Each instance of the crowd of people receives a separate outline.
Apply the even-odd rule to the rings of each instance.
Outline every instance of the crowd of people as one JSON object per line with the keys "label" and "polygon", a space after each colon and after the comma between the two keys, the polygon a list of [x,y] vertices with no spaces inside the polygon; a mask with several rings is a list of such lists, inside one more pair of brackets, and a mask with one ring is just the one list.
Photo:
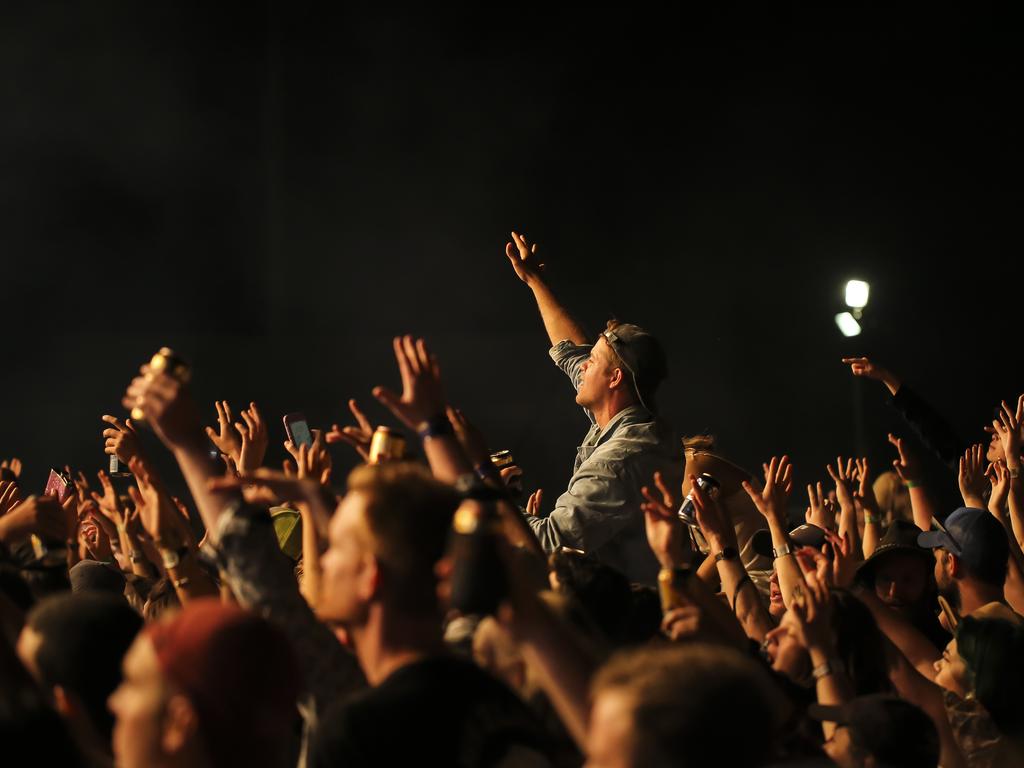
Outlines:
{"label": "crowd of people", "polygon": [[[568,376],[589,422],[564,493],[548,504],[539,490],[525,497],[522,469],[445,399],[440,366],[424,340],[406,336],[393,340],[402,391],[373,390],[410,439],[404,452],[394,429],[375,428],[352,400],[354,424],[287,436],[291,461],[280,471],[263,466],[269,442],[268,418],[254,402],[236,415],[228,402],[215,403],[216,425],[205,423],[183,366],[165,349],[127,385],[122,403],[133,418],[102,416],[112,474],[54,470],[44,495],[23,486],[20,460],[4,460],[0,472],[0,724],[5,765],[82,766],[332,766],[424,764],[460,766],[1024,766],[1024,491],[1020,475],[1024,399],[999,403],[984,442],[963,441],[921,395],[869,358],[844,359],[852,375],[878,381],[920,444],[943,460],[963,505],[947,510],[906,436],[889,435],[894,464],[876,476],[865,458],[837,458],[827,481],[794,493],[795,468],[787,455],[772,456],[753,474],[723,456],[710,435],[680,438],[658,413],[655,393],[669,370],[661,344],[647,329],[611,320],[596,338],[585,333],[548,284],[536,244],[513,232],[505,256],[537,302],[555,364]],[[176,497],[138,434],[150,429],[174,460],[190,493]],[[328,444],[348,444],[364,462],[337,484]]]}

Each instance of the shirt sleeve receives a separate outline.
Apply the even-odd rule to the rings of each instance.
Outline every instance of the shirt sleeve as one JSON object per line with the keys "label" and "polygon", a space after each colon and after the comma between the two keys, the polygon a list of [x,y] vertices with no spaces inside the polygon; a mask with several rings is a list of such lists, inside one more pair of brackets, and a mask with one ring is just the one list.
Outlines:
{"label": "shirt sleeve", "polygon": [[938,411],[915,391],[905,384],[901,384],[895,395],[890,397],[889,403],[900,415],[931,450],[948,466],[955,469],[959,460],[967,446]]}
{"label": "shirt sleeve", "polygon": [[581,369],[582,365],[590,355],[592,345],[576,345],[568,340],[563,340],[549,350],[549,354],[555,363],[570,379],[575,389],[578,390],[582,373]]}
{"label": "shirt sleeve", "polygon": [[314,721],[335,698],[365,687],[365,679],[355,657],[337,639],[329,628],[318,620],[299,590],[292,562],[280,551],[269,515],[265,509],[243,506],[224,510],[218,521],[218,561],[227,582],[242,606],[276,622],[289,636],[304,674],[307,705],[302,708],[307,720]]}
{"label": "shirt sleeve", "polygon": [[563,545],[590,552],[600,548],[633,520],[633,511],[625,495],[626,485],[610,463],[594,462],[576,476],[567,491],[556,500],[555,507],[546,518],[528,516],[527,520],[546,553],[551,553]]}

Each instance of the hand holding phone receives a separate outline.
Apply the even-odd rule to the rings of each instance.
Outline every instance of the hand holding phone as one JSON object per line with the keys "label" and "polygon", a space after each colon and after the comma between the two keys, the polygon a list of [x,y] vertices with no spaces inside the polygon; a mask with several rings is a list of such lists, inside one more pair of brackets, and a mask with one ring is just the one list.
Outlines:
{"label": "hand holding phone", "polygon": [[303,413],[298,412],[285,415],[283,419],[286,435],[296,449],[303,444],[308,448],[312,446],[313,442],[313,437],[306,418]]}

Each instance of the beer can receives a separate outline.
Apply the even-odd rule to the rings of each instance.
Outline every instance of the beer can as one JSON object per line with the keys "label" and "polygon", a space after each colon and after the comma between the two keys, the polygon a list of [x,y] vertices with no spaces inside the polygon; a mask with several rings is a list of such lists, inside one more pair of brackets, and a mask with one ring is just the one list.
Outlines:
{"label": "beer can", "polygon": [[[149,366],[153,374],[160,373],[165,373],[183,383],[187,383],[190,377],[190,368],[184,360],[168,347],[163,347],[151,357]],[[137,421],[143,421],[145,417],[140,408],[136,407],[131,410],[131,417]]]}
{"label": "beer can", "polygon": [[379,426],[375,431],[371,440],[369,455],[369,464],[379,464],[385,462],[402,460],[405,454],[406,441],[402,434],[387,427]]}
{"label": "beer can", "polygon": [[[720,487],[719,483],[712,475],[703,473],[696,478],[696,483],[700,490],[713,498],[717,498]],[[678,517],[687,525],[693,527],[697,526],[694,504],[691,491],[678,511]]]}

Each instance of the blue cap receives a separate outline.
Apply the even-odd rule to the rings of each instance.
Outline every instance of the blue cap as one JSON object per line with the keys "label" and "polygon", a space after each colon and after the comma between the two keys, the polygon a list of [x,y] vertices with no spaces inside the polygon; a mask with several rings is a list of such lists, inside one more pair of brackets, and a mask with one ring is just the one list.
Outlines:
{"label": "blue cap", "polygon": [[1009,546],[1006,532],[1001,523],[987,511],[975,508],[960,507],[947,517],[941,530],[934,530],[920,533],[917,538],[918,545],[929,549],[942,548],[962,559],[969,568],[984,570],[994,563],[1001,563],[1004,567],[1009,555]]}

